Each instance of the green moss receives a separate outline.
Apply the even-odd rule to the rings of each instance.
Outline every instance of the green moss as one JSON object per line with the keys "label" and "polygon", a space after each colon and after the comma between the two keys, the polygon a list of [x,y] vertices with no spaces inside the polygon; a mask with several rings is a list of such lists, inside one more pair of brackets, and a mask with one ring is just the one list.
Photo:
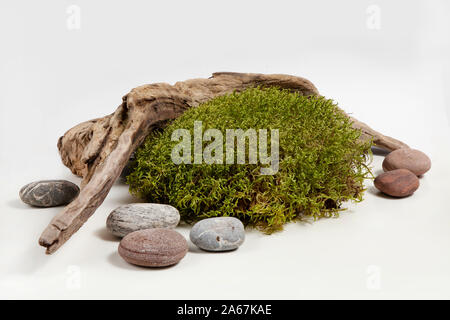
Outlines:
{"label": "green moss", "polygon": [[[304,97],[286,90],[253,88],[242,92],[219,97],[186,112],[160,132],[152,132],[136,153],[135,168],[127,179],[131,193],[148,201],[174,205],[180,212],[183,221],[192,222],[208,217],[225,216],[235,216],[248,225],[258,227],[268,233],[281,229],[284,224],[292,220],[336,216],[341,209],[341,204],[347,200],[362,201],[364,179],[369,177],[370,172],[365,163],[369,159],[371,143],[359,141],[360,131],[353,129],[348,119],[332,100],[321,97]],[[170,140],[173,130],[180,128],[188,129],[193,136],[194,121],[202,121],[204,130],[215,127],[225,134],[225,129],[279,129],[279,171],[274,175],[260,175],[260,164],[174,164],[171,159],[172,148],[180,142]],[[203,142],[205,147],[210,142]]]}

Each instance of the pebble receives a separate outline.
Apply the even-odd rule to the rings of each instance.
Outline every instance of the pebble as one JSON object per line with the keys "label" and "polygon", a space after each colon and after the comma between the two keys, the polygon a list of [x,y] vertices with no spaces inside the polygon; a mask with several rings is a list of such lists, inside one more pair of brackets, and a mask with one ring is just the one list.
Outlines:
{"label": "pebble", "polygon": [[202,220],[196,223],[192,228],[190,232],[190,241],[203,250],[212,251],[226,251],[238,248],[245,240],[245,233],[243,224],[239,219],[232,217],[216,217]]}
{"label": "pebble", "polygon": [[179,233],[171,229],[155,228],[136,231],[125,236],[120,242],[118,250],[120,256],[126,261],[131,264],[148,267],[163,267],[173,265],[179,262],[186,254],[188,250],[188,244],[185,238]]}
{"label": "pebble", "polygon": [[406,169],[397,169],[391,171],[385,172],[376,177],[374,184],[377,189],[386,194],[395,197],[404,197],[408,196],[412,194],[418,189],[420,182],[416,175],[410,171]]}
{"label": "pebble", "polygon": [[21,188],[19,195],[23,202],[32,206],[41,207],[51,207],[65,205],[69,203],[77,197],[80,191],[79,187],[73,183],[65,180],[43,180],[30,183]]}
{"label": "pebble", "polygon": [[180,215],[177,209],[169,205],[150,203],[134,203],[121,206],[111,212],[107,219],[106,226],[109,232],[118,237],[123,237],[132,232],[145,229],[158,228],[175,228],[178,224],[180,220]]}
{"label": "pebble", "polygon": [[424,153],[418,150],[406,148],[394,150],[386,156],[383,162],[383,171],[389,171],[397,169],[407,169],[412,172],[418,176],[422,175],[428,171],[431,167],[431,161],[429,157]]}

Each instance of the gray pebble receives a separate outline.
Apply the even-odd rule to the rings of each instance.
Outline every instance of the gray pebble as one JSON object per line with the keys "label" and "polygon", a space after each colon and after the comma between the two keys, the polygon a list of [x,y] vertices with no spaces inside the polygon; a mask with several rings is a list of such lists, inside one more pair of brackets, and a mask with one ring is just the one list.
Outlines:
{"label": "gray pebble", "polygon": [[239,219],[232,217],[218,217],[214,218],[210,218],[199,221],[193,226],[190,232],[190,240],[197,246],[202,249],[209,251],[226,251],[238,248],[245,240],[245,233],[243,224]]}
{"label": "gray pebble", "polygon": [[80,191],[79,187],[73,183],[65,180],[43,180],[30,183],[21,188],[19,195],[22,201],[27,204],[38,207],[51,207],[65,205],[69,203],[77,197]]}
{"label": "gray pebble", "polygon": [[132,232],[139,230],[154,228],[175,228],[178,224],[180,220],[180,215],[177,209],[169,205],[164,204],[142,203],[134,203],[118,207],[109,214],[106,224],[108,230],[114,235],[119,237],[123,237]]}

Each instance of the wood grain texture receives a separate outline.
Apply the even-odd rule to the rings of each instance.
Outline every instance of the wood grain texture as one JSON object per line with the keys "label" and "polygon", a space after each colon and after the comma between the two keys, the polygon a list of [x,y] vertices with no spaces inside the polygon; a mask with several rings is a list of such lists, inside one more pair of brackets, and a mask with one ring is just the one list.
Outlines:
{"label": "wood grain texture", "polygon": [[[236,91],[242,91],[250,87],[260,86],[265,87],[275,86],[305,95],[319,95],[318,89],[309,81],[300,77],[277,74],[270,75],[246,73],[219,72],[206,79],[193,79],[173,84],[157,83],[137,87],[123,97],[121,105],[111,115],[81,123],[68,131],[58,140],[58,148],[63,162],[75,174],[83,178],[79,196],[54,217],[40,237],[39,244],[47,248],[47,254],[53,253],[62,245],[80,228],[102,203],[133,152],[142,142],[151,130],[179,116],[186,110],[219,96]],[[376,132],[367,125],[352,118],[355,127],[362,130],[364,139],[373,139],[376,145],[391,150],[406,147],[404,143]]]}

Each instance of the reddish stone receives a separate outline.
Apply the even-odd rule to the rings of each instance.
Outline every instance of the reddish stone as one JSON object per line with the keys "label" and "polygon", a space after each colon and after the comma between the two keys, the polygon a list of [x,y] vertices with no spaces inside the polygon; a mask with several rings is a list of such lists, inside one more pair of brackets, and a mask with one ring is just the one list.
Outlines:
{"label": "reddish stone", "polygon": [[407,169],[412,172],[418,176],[422,175],[428,171],[431,167],[431,161],[429,157],[424,153],[418,150],[406,148],[393,151],[386,156],[383,162],[383,171],[389,171],[397,169]]}
{"label": "reddish stone", "polygon": [[374,179],[374,184],[377,189],[386,194],[395,197],[404,197],[408,196],[412,194],[418,189],[420,182],[416,175],[410,171],[406,169],[398,169],[390,171],[381,174]]}
{"label": "reddish stone", "polygon": [[120,243],[118,250],[121,257],[126,261],[132,264],[149,267],[162,267],[172,265],[178,263],[186,254],[188,250],[188,245],[186,239],[179,233],[171,229],[157,228],[149,229],[141,230],[130,233],[124,237]]}

